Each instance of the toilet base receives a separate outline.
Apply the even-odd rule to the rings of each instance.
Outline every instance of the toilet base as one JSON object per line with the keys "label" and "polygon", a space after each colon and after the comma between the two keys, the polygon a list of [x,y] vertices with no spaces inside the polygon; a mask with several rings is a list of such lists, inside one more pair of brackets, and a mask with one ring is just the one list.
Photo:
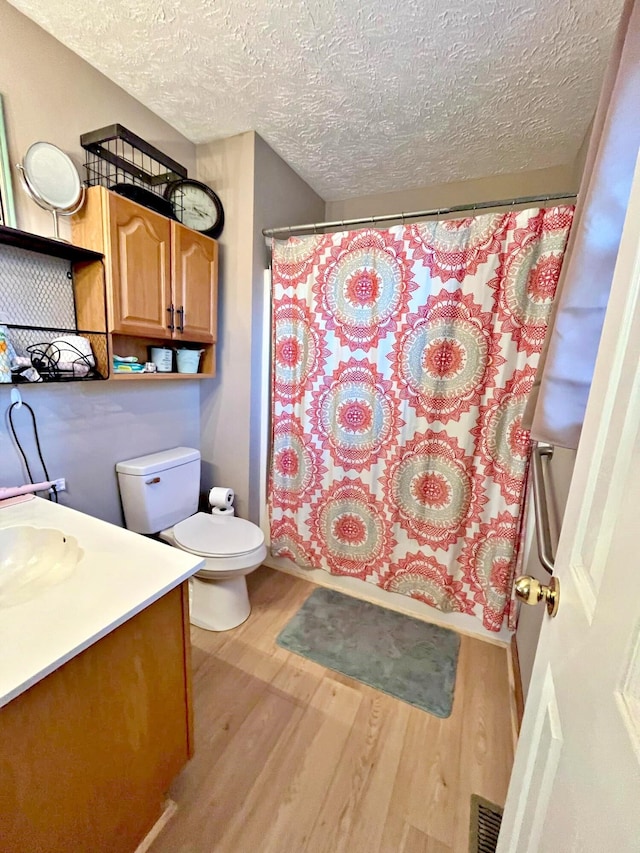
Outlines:
{"label": "toilet base", "polygon": [[245,575],[225,580],[204,580],[195,576],[190,581],[190,623],[205,630],[221,632],[229,630],[240,625],[249,617],[251,611]]}

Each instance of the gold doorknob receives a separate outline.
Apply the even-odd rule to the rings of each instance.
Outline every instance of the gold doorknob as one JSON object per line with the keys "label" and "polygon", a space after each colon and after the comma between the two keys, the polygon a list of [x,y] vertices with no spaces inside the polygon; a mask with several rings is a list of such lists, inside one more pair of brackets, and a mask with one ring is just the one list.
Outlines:
{"label": "gold doorknob", "polygon": [[547,613],[554,618],[558,611],[560,595],[560,584],[556,577],[552,576],[548,586],[543,585],[536,579],[528,575],[524,575],[517,578],[515,582],[515,592],[517,597],[523,602],[529,605],[535,605],[544,600],[546,603]]}

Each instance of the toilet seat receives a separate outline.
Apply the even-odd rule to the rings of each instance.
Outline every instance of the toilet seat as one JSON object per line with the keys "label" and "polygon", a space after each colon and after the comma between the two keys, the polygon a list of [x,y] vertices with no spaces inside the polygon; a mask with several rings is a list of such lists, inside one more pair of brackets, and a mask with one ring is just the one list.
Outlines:
{"label": "toilet seat", "polygon": [[264,534],[256,525],[246,520],[234,517],[220,517],[200,512],[180,522],[173,527],[173,534],[178,545],[190,552],[211,558],[229,558],[247,555],[259,550],[264,544]]}

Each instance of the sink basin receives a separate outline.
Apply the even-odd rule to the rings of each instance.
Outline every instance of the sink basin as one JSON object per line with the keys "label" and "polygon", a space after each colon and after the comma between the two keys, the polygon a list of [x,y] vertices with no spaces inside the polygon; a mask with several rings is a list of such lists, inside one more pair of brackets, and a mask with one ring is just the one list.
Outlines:
{"label": "sink basin", "polygon": [[83,555],[83,551],[74,537],[67,535],[62,530],[21,525],[0,529],[0,607],[9,607],[20,604],[35,597],[44,589],[59,583],[71,575]]}

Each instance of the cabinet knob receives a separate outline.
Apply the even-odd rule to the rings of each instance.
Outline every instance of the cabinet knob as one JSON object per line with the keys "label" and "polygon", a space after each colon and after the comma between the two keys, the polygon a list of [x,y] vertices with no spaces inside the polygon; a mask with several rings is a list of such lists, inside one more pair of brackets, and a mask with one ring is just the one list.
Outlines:
{"label": "cabinet knob", "polygon": [[180,306],[177,310],[178,318],[178,323],[177,328],[179,332],[184,332],[184,323],[185,313],[184,306]]}
{"label": "cabinet knob", "polygon": [[167,326],[169,330],[173,331],[175,327],[174,322],[174,315],[175,311],[173,303],[166,309],[170,316],[169,322]]}

